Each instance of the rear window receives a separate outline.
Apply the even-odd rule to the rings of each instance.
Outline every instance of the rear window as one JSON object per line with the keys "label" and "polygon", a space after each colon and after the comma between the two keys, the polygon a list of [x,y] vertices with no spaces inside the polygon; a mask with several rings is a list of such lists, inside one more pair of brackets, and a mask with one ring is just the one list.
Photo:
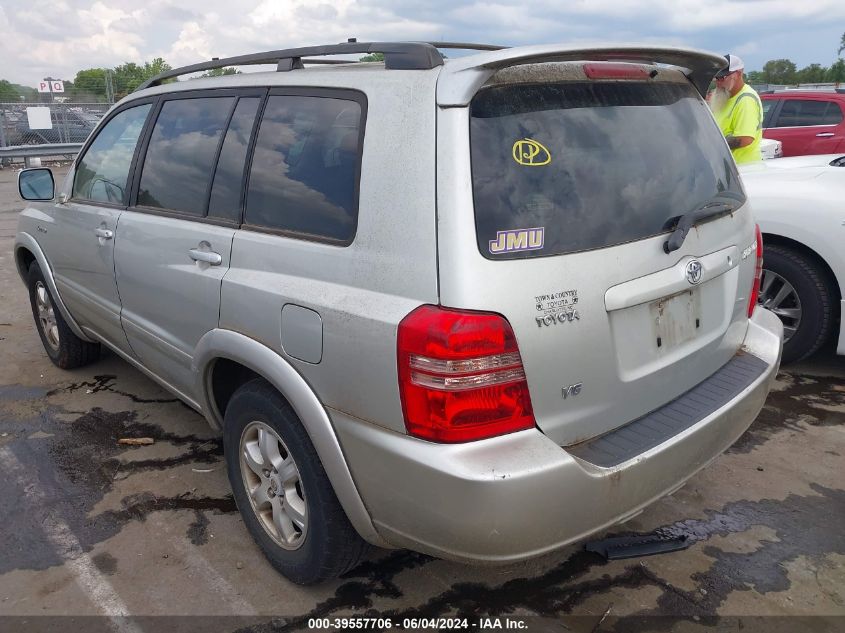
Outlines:
{"label": "rear window", "polygon": [[555,255],[606,247],[653,236],[670,230],[678,217],[716,197],[745,201],[734,163],[707,106],[691,85],[682,83],[591,82],[524,84],[491,87],[480,91],[471,104],[471,152],[474,202],[478,247],[487,259],[509,259]]}

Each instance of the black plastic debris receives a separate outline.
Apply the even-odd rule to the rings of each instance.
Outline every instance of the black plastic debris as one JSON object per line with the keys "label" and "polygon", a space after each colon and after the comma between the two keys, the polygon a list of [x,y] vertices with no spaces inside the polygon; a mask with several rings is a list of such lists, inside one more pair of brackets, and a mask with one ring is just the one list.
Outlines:
{"label": "black plastic debris", "polygon": [[609,538],[590,542],[585,545],[585,550],[599,554],[609,560],[625,559],[665,553],[687,549],[693,543],[686,535],[676,536],[668,536],[657,533]]}

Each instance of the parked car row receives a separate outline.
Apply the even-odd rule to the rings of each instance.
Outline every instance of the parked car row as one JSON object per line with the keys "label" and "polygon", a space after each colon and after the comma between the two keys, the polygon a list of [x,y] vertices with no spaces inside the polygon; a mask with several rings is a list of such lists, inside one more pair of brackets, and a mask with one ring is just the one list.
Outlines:
{"label": "parked car row", "polygon": [[4,107],[2,121],[6,144],[11,146],[50,143],[83,143],[95,128],[108,106],[104,105],[101,110],[94,110],[62,104],[32,104],[43,107],[50,107],[52,129],[31,129],[25,108],[16,106],[12,109]]}

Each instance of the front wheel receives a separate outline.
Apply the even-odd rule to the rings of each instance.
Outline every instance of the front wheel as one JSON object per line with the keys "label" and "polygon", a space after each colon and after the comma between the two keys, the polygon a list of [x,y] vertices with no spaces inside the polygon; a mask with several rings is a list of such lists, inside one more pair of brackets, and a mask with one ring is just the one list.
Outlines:
{"label": "front wheel", "polygon": [[37,330],[46,352],[54,364],[63,369],[72,369],[86,365],[98,359],[100,354],[100,344],[81,340],[72,331],[56,306],[39,265],[34,261],[29,268],[28,279],[31,307]]}
{"label": "front wheel", "polygon": [[833,327],[833,304],[832,293],[825,275],[814,261],[799,251],[778,245],[764,246],[764,258],[759,300],[759,304],[775,313],[784,324],[784,343],[782,359],[784,363],[798,361],[817,351],[830,335]]}
{"label": "front wheel", "polygon": [[287,578],[298,584],[313,584],[336,577],[359,564],[369,547],[352,527],[338,500],[306,431],[288,403],[271,385],[262,379],[255,379],[238,389],[227,406],[224,418],[224,448],[229,478],[236,502],[247,528],[272,565]]}

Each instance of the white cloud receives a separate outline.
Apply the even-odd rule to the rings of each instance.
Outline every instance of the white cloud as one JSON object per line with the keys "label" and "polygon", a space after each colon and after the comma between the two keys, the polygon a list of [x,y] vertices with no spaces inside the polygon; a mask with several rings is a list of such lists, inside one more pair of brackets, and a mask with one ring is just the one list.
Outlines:
{"label": "white cloud", "polygon": [[0,78],[31,85],[47,75],[72,79],[77,70],[132,61],[139,63],[160,55],[174,66],[262,50],[346,41],[349,36],[364,40],[401,40],[444,39],[512,44],[608,40],[613,41],[642,41],[705,48],[721,52],[737,50],[751,67],[760,67],[766,59],[789,56],[791,50],[799,67],[814,62],[830,64],[842,30],[829,42],[820,42],[819,29],[845,22],[845,3],[840,0],[709,0],[572,0],[564,4],[556,0],[374,0],[245,0],[239,3],[222,0],[110,0],[31,0],[0,6]]}

